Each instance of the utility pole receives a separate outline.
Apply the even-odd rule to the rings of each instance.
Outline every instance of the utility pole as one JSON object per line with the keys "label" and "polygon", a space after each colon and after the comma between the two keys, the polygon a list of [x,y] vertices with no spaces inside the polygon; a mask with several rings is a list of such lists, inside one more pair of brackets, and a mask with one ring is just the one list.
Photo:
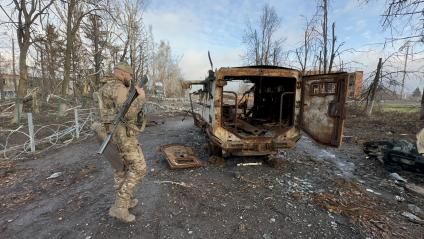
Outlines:
{"label": "utility pole", "polygon": [[406,52],[404,64],[403,73],[401,89],[400,99],[402,99],[400,100],[404,99],[404,89],[405,85],[406,71],[408,58],[409,50],[409,44],[407,44],[406,48]]}

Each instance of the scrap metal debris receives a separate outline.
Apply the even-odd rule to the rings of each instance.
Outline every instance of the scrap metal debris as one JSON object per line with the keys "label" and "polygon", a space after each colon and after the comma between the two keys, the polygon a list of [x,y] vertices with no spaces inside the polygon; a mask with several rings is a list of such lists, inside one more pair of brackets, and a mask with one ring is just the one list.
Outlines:
{"label": "scrap metal debris", "polygon": [[57,172],[50,175],[50,176],[45,179],[54,179],[59,177],[64,173],[60,172]]}
{"label": "scrap metal debris", "polygon": [[168,181],[154,181],[155,183],[160,184],[168,184],[177,185],[188,188],[188,187],[192,187],[193,186],[184,182],[180,182]]}
{"label": "scrap metal debris", "polygon": [[367,187],[366,191],[372,193],[376,195],[380,195],[378,196],[382,195],[382,194],[371,189],[368,189]]}
{"label": "scrap metal debris", "polygon": [[420,224],[424,224],[424,220],[423,220],[415,215],[411,213],[407,212],[403,212],[401,215],[407,218],[409,221]]}
{"label": "scrap metal debris", "polygon": [[412,183],[409,183],[405,185],[405,187],[407,190],[420,196],[424,196],[424,187],[420,186],[417,185]]}
{"label": "scrap metal debris", "polygon": [[399,175],[398,173],[391,173],[390,172],[389,177],[395,180],[395,181],[404,182],[402,183],[407,183],[407,180]]}
{"label": "scrap metal debris", "polygon": [[165,154],[166,158],[171,169],[178,169],[193,168],[202,167],[203,165],[201,161],[200,161],[195,153],[192,148],[181,145],[173,144],[168,144],[170,145],[165,145],[161,147],[161,151]]}
{"label": "scrap metal debris", "polygon": [[251,163],[238,163],[237,166],[258,166],[262,165],[262,162],[255,162]]}
{"label": "scrap metal debris", "polygon": [[418,153],[416,145],[412,143],[405,140],[387,140],[385,141],[371,141],[364,143],[364,152],[371,157],[378,159],[381,162],[387,167],[389,171],[393,172],[399,169],[401,169],[423,173],[424,173],[424,157]]}
{"label": "scrap metal debris", "polygon": [[423,210],[419,207],[413,204],[408,204],[408,208],[412,213],[417,214],[422,214],[423,212]]}

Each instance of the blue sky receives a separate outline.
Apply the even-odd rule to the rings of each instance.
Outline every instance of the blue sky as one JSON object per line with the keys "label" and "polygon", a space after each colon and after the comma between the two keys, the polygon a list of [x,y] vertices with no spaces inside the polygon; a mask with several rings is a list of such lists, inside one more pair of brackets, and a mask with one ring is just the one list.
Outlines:
{"label": "blue sky", "polygon": [[[210,50],[215,67],[236,66],[243,65],[242,55],[245,47],[242,43],[242,38],[248,21],[256,22],[260,16],[263,5],[267,3],[275,8],[281,19],[281,27],[277,34],[280,38],[285,38],[284,51],[292,50],[299,46],[302,39],[305,23],[303,15],[310,18],[316,11],[316,0],[176,0],[147,0],[148,4],[144,14],[145,23],[152,26],[156,42],[164,40],[169,42],[175,55],[180,59],[180,66],[184,75],[187,80],[195,80],[202,79],[210,67],[207,57],[207,51]],[[345,42],[343,49],[355,49],[355,51],[345,52],[342,56],[344,63],[348,63],[349,70],[363,70],[366,74],[375,69],[379,56],[384,58],[394,51],[390,46],[383,49],[382,44],[389,35],[381,29],[381,15],[384,10],[385,0],[372,0],[367,4],[362,4],[365,0],[330,0],[329,23],[336,22],[336,31],[339,42]],[[10,55],[10,38],[3,33],[11,34],[3,25],[0,29],[0,53],[4,56]],[[415,76],[408,80],[406,85],[409,92],[413,90],[418,86],[424,87],[423,75]],[[417,56],[414,62],[409,62],[408,70],[412,70],[424,67],[424,56]],[[403,66],[402,58],[395,65]],[[0,13],[0,20],[5,17]]]}
{"label": "blue sky", "polygon": [[[168,40],[175,54],[181,57],[181,66],[186,79],[198,79],[203,77],[209,68],[209,63],[207,57],[207,50],[211,51],[215,67],[228,66],[238,66],[244,64],[241,58],[244,48],[242,39],[247,20],[256,21],[259,17],[263,4],[268,3],[275,8],[282,21],[278,36],[287,39],[284,45],[285,50],[290,50],[299,46],[302,36],[305,22],[303,16],[310,17],[314,14],[316,7],[316,0],[272,0],[268,1],[236,0],[204,0],[200,1],[186,0],[151,0],[144,15],[146,24],[152,25],[156,41]],[[354,48],[360,52],[345,53],[343,57],[345,62],[361,62],[351,64],[352,69],[368,71],[374,69],[379,57],[384,57],[390,50],[382,50],[382,46],[375,43],[382,43],[388,35],[381,28],[381,15],[384,10],[384,0],[375,0],[365,6],[361,0],[332,0],[329,13],[329,23],[336,21],[336,31],[339,41],[345,42],[344,49]],[[408,82],[408,90],[412,90],[420,83],[415,79]]]}

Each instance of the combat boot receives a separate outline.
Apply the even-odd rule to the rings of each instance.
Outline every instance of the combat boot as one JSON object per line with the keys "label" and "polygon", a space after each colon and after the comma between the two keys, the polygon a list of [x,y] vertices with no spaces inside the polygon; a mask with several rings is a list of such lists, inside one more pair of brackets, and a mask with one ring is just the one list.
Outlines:
{"label": "combat boot", "polygon": [[129,208],[133,208],[137,206],[138,204],[138,199],[132,199],[129,205]]}
{"label": "combat boot", "polygon": [[135,220],[135,216],[128,211],[128,208],[119,208],[114,205],[110,208],[109,213],[110,217],[114,217],[124,222],[129,223],[134,222]]}

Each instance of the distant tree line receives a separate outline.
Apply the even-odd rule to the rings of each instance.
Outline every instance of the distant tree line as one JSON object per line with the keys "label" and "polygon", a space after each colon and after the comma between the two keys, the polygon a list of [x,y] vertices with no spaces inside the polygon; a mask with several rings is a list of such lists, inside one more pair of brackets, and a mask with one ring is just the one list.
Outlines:
{"label": "distant tree line", "polygon": [[[166,89],[165,95],[171,97],[183,96],[183,92],[176,87],[183,78],[179,65],[179,59],[173,55],[170,44],[165,42],[155,43],[151,27],[144,24],[144,12],[146,8],[146,0],[125,0],[121,1],[101,0],[69,0],[65,1],[53,0],[11,0],[9,5],[0,5],[0,11],[8,20],[1,25],[6,27],[16,36],[19,53],[18,61],[19,77],[19,83],[17,87],[16,116],[21,115],[22,107],[22,100],[28,93],[30,88],[38,87],[41,96],[56,95],[58,99],[65,99],[60,104],[60,114],[64,112],[69,104],[68,98],[77,99],[80,95],[88,94],[98,89],[101,85],[101,78],[111,73],[115,65],[121,61],[126,61],[133,67],[135,79],[145,74],[151,77],[150,85],[154,86],[153,82],[161,82]],[[0,67],[3,72],[7,71],[11,72],[10,67]],[[29,75],[33,76],[30,83]]]}

